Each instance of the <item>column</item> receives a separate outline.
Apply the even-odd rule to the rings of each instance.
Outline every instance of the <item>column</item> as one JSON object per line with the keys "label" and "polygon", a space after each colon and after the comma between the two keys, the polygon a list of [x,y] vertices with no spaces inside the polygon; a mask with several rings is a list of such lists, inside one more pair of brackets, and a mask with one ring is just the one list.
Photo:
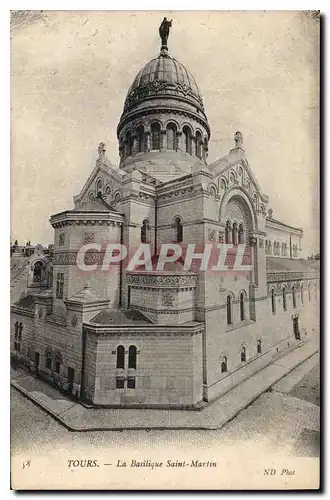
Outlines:
{"label": "column", "polygon": [[167,147],[166,140],[166,129],[162,129],[160,134],[160,150],[162,151],[166,151]]}

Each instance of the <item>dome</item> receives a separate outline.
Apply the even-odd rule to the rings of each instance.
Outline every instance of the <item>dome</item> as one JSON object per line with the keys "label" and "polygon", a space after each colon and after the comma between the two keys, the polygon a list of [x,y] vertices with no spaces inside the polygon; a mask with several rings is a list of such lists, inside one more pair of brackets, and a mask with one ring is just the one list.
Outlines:
{"label": "dome", "polygon": [[160,54],[158,57],[151,60],[140,70],[129,89],[125,103],[124,111],[133,106],[135,102],[144,97],[148,97],[154,93],[160,95],[171,95],[174,97],[179,97],[194,101],[201,110],[204,111],[203,100],[195,79],[191,72],[185,68],[183,64],[177,60],[167,55]]}
{"label": "dome", "polygon": [[180,62],[169,55],[167,46],[162,38],[162,45],[159,55],[145,64],[135,77],[127,93],[122,114],[117,129],[117,135],[119,143],[120,167],[128,172],[136,168],[154,177],[160,181],[165,181],[189,173],[195,162],[205,164],[207,159],[209,141],[211,132],[204,109],[202,96],[195,79],[191,72]]}

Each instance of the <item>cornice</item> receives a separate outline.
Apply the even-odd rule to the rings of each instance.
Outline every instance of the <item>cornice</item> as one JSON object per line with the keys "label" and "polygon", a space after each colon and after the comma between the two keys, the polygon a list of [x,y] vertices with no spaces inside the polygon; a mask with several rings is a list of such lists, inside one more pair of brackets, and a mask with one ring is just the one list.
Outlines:
{"label": "cornice", "polygon": [[182,325],[178,326],[152,325],[135,326],[133,325],[113,325],[109,326],[92,324],[85,322],[87,323],[83,323],[83,328],[86,333],[98,336],[113,336],[115,337],[124,335],[129,336],[149,337],[150,336],[190,336],[202,334],[205,328],[203,323],[198,323],[200,324],[186,326]]}
{"label": "cornice", "polygon": [[91,212],[78,211],[76,212],[65,212],[51,216],[50,223],[54,229],[58,228],[70,226],[77,226],[81,225],[86,226],[121,226],[123,223],[124,219],[123,215],[119,214],[114,214],[111,212],[106,212],[102,213],[98,212]]}
{"label": "cornice", "polygon": [[133,305],[132,303],[131,308],[138,311],[143,311],[151,313],[155,315],[177,315],[190,312],[192,312],[196,309],[193,307],[177,309],[173,308],[169,309],[165,309],[149,308],[148,307]]}

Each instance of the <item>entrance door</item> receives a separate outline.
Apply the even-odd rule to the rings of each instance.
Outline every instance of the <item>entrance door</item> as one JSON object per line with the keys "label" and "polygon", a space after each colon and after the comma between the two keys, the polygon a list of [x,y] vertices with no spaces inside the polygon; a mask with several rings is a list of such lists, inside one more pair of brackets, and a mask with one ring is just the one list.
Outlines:
{"label": "entrance door", "polygon": [[72,367],[68,367],[68,377],[69,385],[68,389],[69,393],[72,393],[73,388],[74,376],[74,369]]}
{"label": "entrance door", "polygon": [[299,340],[301,339],[299,329],[299,318],[297,317],[295,318],[293,318],[293,327],[295,339]]}
{"label": "entrance door", "polygon": [[39,365],[40,357],[39,352],[35,352],[35,369],[37,375],[38,373]]}

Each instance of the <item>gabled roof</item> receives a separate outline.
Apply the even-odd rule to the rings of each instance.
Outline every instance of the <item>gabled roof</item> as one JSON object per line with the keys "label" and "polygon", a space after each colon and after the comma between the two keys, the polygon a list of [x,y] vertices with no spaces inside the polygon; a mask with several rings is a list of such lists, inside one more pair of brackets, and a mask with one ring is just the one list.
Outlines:
{"label": "gabled roof", "polygon": [[267,203],[269,201],[269,197],[264,194],[250,166],[248,161],[245,156],[243,150],[239,148],[233,148],[225,155],[214,162],[210,165],[208,167],[213,176],[217,177],[221,175],[229,170],[237,164],[241,163],[247,171],[251,180],[259,194],[263,202]]}
{"label": "gabled roof", "polygon": [[67,299],[67,303],[68,302],[91,303],[99,301],[99,299],[97,295],[94,290],[93,290],[89,284],[86,284],[82,289],[78,291]]}
{"label": "gabled roof", "polygon": [[102,198],[96,198],[95,200],[87,202],[86,204],[82,204],[81,207],[73,209],[72,211],[75,212],[89,212],[91,211],[100,212],[104,211],[109,212],[109,211],[114,212],[118,212]]}
{"label": "gabled roof", "polygon": [[85,194],[92,183],[101,171],[107,177],[111,176],[115,178],[120,183],[122,178],[125,173],[120,170],[113,165],[112,165],[110,161],[106,158],[105,163],[98,160],[96,163],[96,165],[86,181],[79,194],[74,197],[74,201],[80,200]]}

